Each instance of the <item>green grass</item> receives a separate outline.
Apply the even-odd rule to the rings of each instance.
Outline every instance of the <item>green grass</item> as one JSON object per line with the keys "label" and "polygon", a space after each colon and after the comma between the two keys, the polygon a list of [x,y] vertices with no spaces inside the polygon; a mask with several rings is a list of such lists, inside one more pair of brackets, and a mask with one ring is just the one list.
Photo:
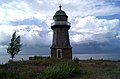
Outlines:
{"label": "green grass", "polygon": [[13,72],[5,70],[0,70],[0,79],[2,79],[7,78],[5,79],[9,78],[7,79],[11,78],[9,79],[14,79],[15,76],[17,76],[17,74]]}
{"label": "green grass", "polygon": [[80,71],[79,64],[76,63],[72,61],[66,61],[62,62],[53,66],[48,67],[48,68],[43,71],[43,78],[48,79],[64,79],[74,76],[76,74],[80,73]]}
{"label": "green grass", "polygon": [[7,63],[3,65],[0,65],[0,79],[120,79],[120,61],[101,60],[77,60],[77,59],[73,61],[71,60],[56,59],[46,58],[40,58],[39,60],[38,56],[36,59],[34,58],[30,60],[26,61],[16,61]]}

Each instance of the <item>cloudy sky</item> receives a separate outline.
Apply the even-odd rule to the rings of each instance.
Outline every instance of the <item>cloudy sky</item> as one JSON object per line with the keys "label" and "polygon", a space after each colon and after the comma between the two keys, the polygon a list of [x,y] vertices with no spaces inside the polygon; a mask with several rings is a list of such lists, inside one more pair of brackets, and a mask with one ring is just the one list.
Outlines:
{"label": "cloudy sky", "polygon": [[0,54],[7,54],[6,51],[7,45],[9,44],[11,36],[15,30],[17,34],[21,36],[22,48],[21,54],[49,54],[50,52],[50,48],[52,41],[52,35],[53,33],[51,29],[51,24],[53,21],[52,19],[55,13],[55,12],[60,9],[58,8],[59,4],[62,4],[62,10],[64,10],[68,16],[69,18],[69,22],[71,23],[71,27],[69,31],[70,39],[71,44],[73,48],[73,53],[120,53],[120,0],[0,0]]}

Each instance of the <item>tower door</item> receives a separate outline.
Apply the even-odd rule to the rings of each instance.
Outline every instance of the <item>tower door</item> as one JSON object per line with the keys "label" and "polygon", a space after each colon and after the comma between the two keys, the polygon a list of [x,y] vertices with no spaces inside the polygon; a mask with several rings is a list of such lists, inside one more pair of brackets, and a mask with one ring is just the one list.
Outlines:
{"label": "tower door", "polygon": [[57,58],[62,58],[62,49],[57,49]]}

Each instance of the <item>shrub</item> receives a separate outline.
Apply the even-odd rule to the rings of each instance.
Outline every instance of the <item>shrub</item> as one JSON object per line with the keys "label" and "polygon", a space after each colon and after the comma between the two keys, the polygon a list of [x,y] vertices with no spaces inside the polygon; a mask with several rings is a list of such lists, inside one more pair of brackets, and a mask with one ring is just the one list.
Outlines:
{"label": "shrub", "polygon": [[58,64],[57,64],[54,66],[49,67],[45,70],[43,72],[43,78],[48,79],[65,79],[72,76],[77,73],[79,72],[79,65],[78,64],[73,62],[74,61],[66,61],[62,62]]}

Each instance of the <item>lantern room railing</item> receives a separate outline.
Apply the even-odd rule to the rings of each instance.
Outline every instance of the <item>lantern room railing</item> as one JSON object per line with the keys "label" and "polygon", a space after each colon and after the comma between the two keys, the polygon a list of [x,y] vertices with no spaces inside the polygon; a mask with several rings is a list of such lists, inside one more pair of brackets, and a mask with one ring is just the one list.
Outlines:
{"label": "lantern room railing", "polygon": [[71,26],[71,23],[64,21],[56,21],[52,23],[51,22],[51,26],[58,25],[67,25]]}

